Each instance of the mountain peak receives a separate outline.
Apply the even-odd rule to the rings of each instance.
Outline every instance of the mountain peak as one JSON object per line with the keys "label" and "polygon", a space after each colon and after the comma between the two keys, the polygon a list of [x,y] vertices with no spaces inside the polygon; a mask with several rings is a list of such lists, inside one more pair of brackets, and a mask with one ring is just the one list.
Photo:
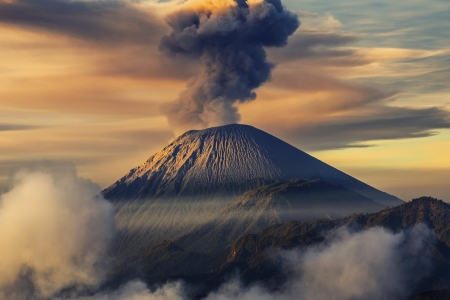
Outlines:
{"label": "mountain peak", "polygon": [[148,159],[144,164],[133,169],[125,176],[103,192],[105,198],[115,201],[134,199],[166,198],[175,197],[193,198],[204,197],[230,199],[246,191],[265,185],[297,178],[308,181],[316,179],[343,186],[385,205],[393,205],[401,203],[399,199],[379,191],[332,167],[279,139],[252,126],[237,124],[231,124],[202,130],[192,130],[183,134],[163,149]]}
{"label": "mountain peak", "polygon": [[181,135],[179,138],[182,138],[186,136],[198,134],[205,135],[215,135],[219,133],[225,133],[223,132],[232,133],[236,133],[248,131],[252,130],[256,130],[261,131],[253,126],[244,124],[239,124],[233,123],[235,124],[229,124],[220,126],[212,127],[200,130],[190,130]]}

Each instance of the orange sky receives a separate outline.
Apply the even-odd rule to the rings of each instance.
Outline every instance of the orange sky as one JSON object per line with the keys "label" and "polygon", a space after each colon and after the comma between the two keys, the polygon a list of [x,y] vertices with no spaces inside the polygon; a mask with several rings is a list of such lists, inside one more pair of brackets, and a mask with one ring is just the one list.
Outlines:
{"label": "orange sky", "polygon": [[[272,80],[257,90],[258,99],[237,106],[243,123],[252,125],[279,137],[320,159],[378,188],[406,200],[424,195],[436,196],[450,202],[450,157],[450,91],[448,87],[450,39],[443,39],[439,31],[425,39],[428,30],[419,30],[413,21],[420,18],[418,4],[400,16],[401,6],[378,8],[383,15],[379,21],[370,19],[356,8],[329,8],[319,2],[303,2],[285,1],[285,5],[299,15],[302,24],[285,48],[268,49],[269,60],[277,63]],[[185,87],[188,79],[199,71],[199,63],[192,59],[167,57],[158,51],[159,40],[169,30],[164,21],[165,15],[178,7],[180,1],[163,2],[145,1],[138,3],[123,1],[122,5],[85,5],[83,15],[75,13],[79,6],[61,6],[59,11],[47,10],[45,2],[65,3],[61,0],[37,1],[16,0],[0,3],[0,185],[5,191],[11,172],[36,160],[72,161],[83,175],[106,187],[166,145],[176,135],[160,109],[161,105],[175,99]],[[422,11],[430,18],[449,7]],[[412,20],[410,28],[403,26],[408,19]],[[437,20],[449,26],[448,18]],[[418,42],[414,43],[409,32],[414,33]],[[384,15],[391,11],[393,19]]]}

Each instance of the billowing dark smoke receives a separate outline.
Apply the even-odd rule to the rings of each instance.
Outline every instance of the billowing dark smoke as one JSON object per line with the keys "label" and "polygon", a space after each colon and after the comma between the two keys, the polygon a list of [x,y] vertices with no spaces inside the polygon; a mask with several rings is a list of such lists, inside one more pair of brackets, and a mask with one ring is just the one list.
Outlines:
{"label": "billowing dark smoke", "polygon": [[237,122],[240,118],[234,103],[254,100],[256,96],[254,90],[270,79],[274,65],[267,61],[267,57],[264,47],[281,47],[287,44],[288,37],[294,33],[300,24],[297,15],[285,9],[280,0],[190,0],[185,3],[180,10],[168,16],[167,21],[173,32],[162,38],[159,49],[169,55],[182,55],[201,60],[202,68],[200,74],[190,79],[186,90],[182,92],[177,100],[164,106],[163,111],[168,118],[169,123],[177,129],[198,128]]}

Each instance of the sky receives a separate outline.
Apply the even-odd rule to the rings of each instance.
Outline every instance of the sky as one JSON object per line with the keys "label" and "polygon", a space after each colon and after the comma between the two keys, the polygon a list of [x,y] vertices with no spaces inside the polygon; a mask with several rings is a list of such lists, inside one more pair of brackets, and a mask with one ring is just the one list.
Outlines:
{"label": "sky", "polygon": [[[256,99],[233,103],[237,122],[254,126],[276,136],[333,166],[377,188],[407,200],[425,195],[450,201],[450,72],[450,0],[415,1],[315,1],[283,0],[284,7],[298,15],[301,24],[284,47],[266,47],[268,60],[275,64],[270,79],[253,90],[257,93]],[[105,188],[165,146],[183,131],[168,121],[166,107],[181,95],[191,78],[202,72],[201,62],[194,57],[167,54],[160,50],[161,39],[170,33],[169,17],[183,5],[182,1],[126,0],[0,0],[0,190],[7,191],[13,172],[34,162],[44,160],[73,162],[82,177],[89,178]]]}

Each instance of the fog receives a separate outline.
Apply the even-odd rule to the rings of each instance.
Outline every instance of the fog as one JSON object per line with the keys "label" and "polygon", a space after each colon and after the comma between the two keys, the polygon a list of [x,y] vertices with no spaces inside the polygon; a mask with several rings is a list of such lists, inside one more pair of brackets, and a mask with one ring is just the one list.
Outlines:
{"label": "fog", "polygon": [[102,263],[114,234],[114,211],[112,205],[100,198],[94,198],[100,191],[99,187],[90,181],[77,177],[75,169],[67,165],[59,167],[56,174],[44,165],[36,170],[22,170],[14,176],[11,190],[1,196],[0,217],[0,299],[29,299],[35,297],[48,297],[64,288],[71,287],[96,286],[102,279],[106,270]]}

